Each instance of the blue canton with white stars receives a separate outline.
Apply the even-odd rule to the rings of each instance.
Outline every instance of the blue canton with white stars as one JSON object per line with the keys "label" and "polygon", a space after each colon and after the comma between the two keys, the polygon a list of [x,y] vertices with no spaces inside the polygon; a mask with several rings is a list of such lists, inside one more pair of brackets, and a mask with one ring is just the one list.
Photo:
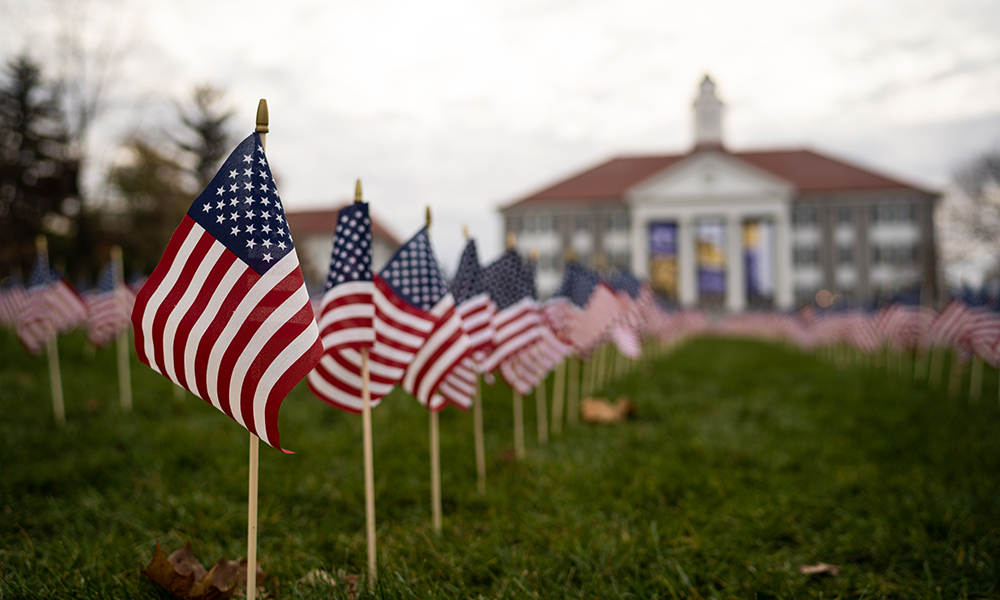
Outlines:
{"label": "blue canton with white stars", "polygon": [[261,276],[294,248],[278,193],[258,135],[253,133],[239,144],[204,191],[198,197],[187,214]]}
{"label": "blue canton with white stars", "polygon": [[581,308],[585,306],[594,288],[599,282],[599,278],[597,274],[590,271],[576,263],[571,263],[567,265],[563,280],[559,288],[553,296],[557,296],[567,297],[572,303]]}
{"label": "blue canton with white stars", "polygon": [[641,289],[641,285],[637,278],[630,272],[626,270],[619,270],[609,276],[608,282],[614,290],[619,291],[623,290],[627,291],[632,298],[636,298],[640,295]]}
{"label": "blue canton with white stars", "polygon": [[117,287],[118,277],[116,261],[110,260],[101,271],[98,283],[97,292],[103,294],[113,292]]}
{"label": "blue canton with white stars", "polygon": [[333,248],[326,286],[327,290],[341,283],[372,280],[372,271],[371,224],[368,204],[359,202],[343,208],[339,213]]}
{"label": "blue canton with white stars", "polygon": [[486,287],[499,310],[504,309],[527,297],[534,298],[534,277],[533,270],[526,269],[519,255],[514,250],[508,250],[496,261],[484,269],[484,276]]}
{"label": "blue canton with white stars", "polygon": [[51,284],[56,278],[48,267],[46,256],[40,252],[36,255],[36,259],[28,284],[28,289],[43,287]]}
{"label": "blue canton with white stars", "polygon": [[469,240],[462,254],[456,275],[453,281],[452,288],[456,304],[459,304],[487,290],[486,289],[482,268],[479,263],[476,245],[474,240]]}
{"label": "blue canton with white stars", "polygon": [[429,312],[433,307],[449,290],[443,274],[437,262],[425,226],[398,250],[379,274],[398,296],[411,305]]}

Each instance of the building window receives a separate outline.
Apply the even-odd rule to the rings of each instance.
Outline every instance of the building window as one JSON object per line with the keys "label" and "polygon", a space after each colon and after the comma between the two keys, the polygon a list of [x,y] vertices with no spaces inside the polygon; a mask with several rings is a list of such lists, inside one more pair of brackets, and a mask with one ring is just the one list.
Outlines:
{"label": "building window", "polygon": [[793,261],[795,266],[814,266],[819,264],[819,249],[816,247],[796,247],[793,251]]}
{"label": "building window", "polygon": [[589,215],[577,215],[575,221],[575,229],[578,231],[589,231],[591,227],[591,220]]}
{"label": "building window", "polygon": [[915,247],[911,245],[882,245],[873,247],[873,263],[880,265],[907,266],[915,264],[917,259],[917,251]]}
{"label": "building window", "polygon": [[608,231],[619,232],[624,232],[628,230],[629,226],[628,213],[611,213],[606,216],[606,227]]}
{"label": "building window", "polygon": [[525,216],[524,219],[524,233],[529,234],[533,234],[537,230],[538,222],[538,218],[535,216]]}
{"label": "building window", "polygon": [[838,249],[838,264],[842,265],[849,264],[853,263],[853,252],[854,248],[851,246],[840,246]]}
{"label": "building window", "polygon": [[817,212],[815,207],[811,206],[799,206],[794,209],[793,214],[793,224],[800,227],[815,226],[817,222]]}
{"label": "building window", "polygon": [[612,251],[607,253],[609,262],[609,267],[616,269],[630,269],[631,265],[631,257],[630,252],[626,250],[620,251]]}
{"label": "building window", "polygon": [[887,224],[896,223],[915,223],[917,219],[917,207],[909,203],[896,203],[892,204],[884,204],[871,207],[871,219],[872,223],[883,223]]}
{"label": "building window", "polygon": [[837,224],[850,224],[853,220],[853,211],[852,207],[841,206],[837,208]]}
{"label": "building window", "polygon": [[509,228],[508,231],[514,233],[515,235],[519,235],[522,233],[523,217],[515,215],[508,218],[508,224]]}
{"label": "building window", "polygon": [[544,215],[539,217],[538,218],[538,228],[539,232],[543,233],[547,233],[555,230],[554,217],[550,215]]}
{"label": "building window", "polygon": [[796,303],[800,305],[812,304],[818,290],[811,287],[800,287],[795,289],[795,293]]}

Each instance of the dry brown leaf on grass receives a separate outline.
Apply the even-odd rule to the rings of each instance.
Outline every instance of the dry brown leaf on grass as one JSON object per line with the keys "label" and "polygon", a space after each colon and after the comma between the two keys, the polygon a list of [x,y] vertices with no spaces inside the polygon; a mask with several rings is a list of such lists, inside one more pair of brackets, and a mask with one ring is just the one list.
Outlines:
{"label": "dry brown leaf on grass", "polygon": [[581,418],[584,422],[597,423],[612,423],[624,421],[636,413],[636,406],[628,397],[620,396],[614,404],[603,398],[588,398],[581,401]]}
{"label": "dry brown leaf on grass", "polygon": [[315,586],[321,583],[334,587],[343,584],[347,596],[349,600],[355,600],[358,595],[358,587],[360,580],[360,576],[348,574],[343,570],[338,570],[335,576],[326,571],[317,569],[313,569],[304,577],[298,583]]}
{"label": "dry brown leaf on grass", "polygon": [[828,575],[835,576],[839,574],[840,566],[821,563],[814,565],[801,565],[799,568],[800,573],[807,575]]}
{"label": "dry brown leaf on grass", "polygon": [[[221,558],[208,572],[194,556],[189,541],[184,547],[172,553],[169,557],[165,556],[157,540],[152,561],[142,573],[151,581],[178,598],[185,600],[222,600],[230,598],[235,594],[243,596],[247,581],[247,559],[243,558],[238,561],[231,561]],[[257,587],[261,588],[268,575],[257,566]]]}

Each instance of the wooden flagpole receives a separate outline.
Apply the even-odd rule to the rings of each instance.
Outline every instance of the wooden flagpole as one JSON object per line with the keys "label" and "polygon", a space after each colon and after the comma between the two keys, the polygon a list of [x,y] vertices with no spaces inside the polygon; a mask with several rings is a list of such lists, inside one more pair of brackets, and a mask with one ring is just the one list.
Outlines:
{"label": "wooden flagpole", "polygon": [[[368,586],[373,587],[377,576],[377,555],[375,509],[372,426],[371,415],[370,378],[369,365],[369,351],[367,347],[361,349],[362,362],[361,369],[363,406],[362,410],[365,499],[366,526],[368,569]],[[355,204],[363,201],[361,180],[357,178],[355,189]]]}
{"label": "wooden flagpole", "polygon": [[[515,457],[519,459],[525,457],[524,436],[523,407],[523,400],[521,394],[516,390],[512,391],[513,408]],[[508,251],[516,249],[516,235],[512,232],[508,232],[506,238],[506,247]]]}
{"label": "wooden flagpole", "polygon": [[548,444],[548,427],[546,397],[546,379],[544,376],[536,387],[536,413],[539,444],[544,445]]}
{"label": "wooden flagpole", "polygon": [[[117,351],[121,408],[125,412],[131,412],[132,406],[132,395],[130,371],[129,356],[130,348],[128,327],[124,327],[122,331],[118,333],[116,343]],[[118,286],[123,283],[123,265],[121,246],[116,245],[111,248],[111,257],[115,264],[117,271],[117,280],[115,284],[115,293],[118,294]]]}
{"label": "wooden flagpole", "polygon": [[567,398],[567,425],[574,425],[578,423],[579,417],[580,383],[580,358],[573,356],[568,359],[567,372],[567,388],[566,392]]}
{"label": "wooden flagpole", "polygon": [[[428,409],[430,413],[430,437],[431,471],[432,519],[434,532],[440,536],[442,529],[442,516],[440,470],[439,416],[437,411],[433,410],[428,402]],[[428,231],[428,237],[431,224],[431,210],[429,204],[426,208],[426,224]]]}
{"label": "wooden flagpole", "polygon": [[983,361],[978,355],[974,355],[971,369],[969,389],[969,400],[976,402],[981,398],[982,390]]}
{"label": "wooden flagpole", "polygon": [[949,375],[949,396],[957,396],[960,392],[963,367],[962,363],[960,361],[958,352],[956,349],[953,353],[953,359]]}
{"label": "wooden flagpole", "polygon": [[[544,375],[536,387],[536,422],[538,434],[538,441],[540,445],[546,445],[548,442],[548,425],[546,397],[546,378]],[[530,259],[536,263],[539,259],[540,253],[537,248],[533,248],[530,252]],[[541,360],[538,350],[536,348],[536,360]]]}
{"label": "wooden flagpole", "polygon": [[[248,512],[247,584],[247,600],[255,600],[256,596],[257,548],[258,487],[259,445],[259,438],[251,432],[249,443]],[[269,117],[266,99],[261,98],[258,104],[255,130],[259,135],[262,148],[266,148],[266,135],[269,130]]]}
{"label": "wooden flagpole", "polygon": [[[477,473],[477,488],[480,494],[485,494],[486,490],[486,469],[483,419],[481,399],[481,377],[477,372],[476,377],[476,386],[473,401],[474,438],[475,454]],[[467,225],[463,225],[463,234],[467,242],[470,237]]]}
{"label": "wooden flagpole", "polygon": [[941,381],[943,373],[944,361],[944,354],[945,350],[943,346],[933,346],[932,351],[931,362],[930,367],[929,382],[932,386],[937,387]]}
{"label": "wooden flagpole", "polygon": [[568,359],[564,359],[557,365],[554,376],[552,396],[552,434],[559,435],[562,429],[565,396],[566,370],[566,363]]}
{"label": "wooden flagpole", "polygon": [[[54,413],[57,424],[62,425],[66,423],[63,393],[57,341],[58,335],[57,331],[47,343],[47,352]],[[36,239],[36,248],[38,253],[44,255],[45,267],[49,268],[49,261],[47,249],[47,238],[43,235],[39,235]]]}
{"label": "wooden flagpole", "polygon": [[521,394],[515,390],[513,392],[513,407],[514,429],[515,458],[521,459],[525,457],[524,431],[523,414],[523,402]]}
{"label": "wooden flagpole", "polygon": [[481,378],[477,375],[473,409],[474,415],[475,446],[477,473],[477,487],[480,494],[486,494],[486,472],[485,449],[483,431],[483,420],[481,394]]}

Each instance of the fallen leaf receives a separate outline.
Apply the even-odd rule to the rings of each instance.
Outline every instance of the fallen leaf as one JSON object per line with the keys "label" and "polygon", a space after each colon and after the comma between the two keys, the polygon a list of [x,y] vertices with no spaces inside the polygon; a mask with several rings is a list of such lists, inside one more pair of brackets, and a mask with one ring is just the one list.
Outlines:
{"label": "fallen leaf", "polygon": [[603,398],[588,398],[581,401],[581,418],[584,422],[597,423],[610,423],[621,422],[636,414],[635,404],[627,397],[621,395],[614,404]]}
{"label": "fallen leaf", "polygon": [[827,574],[833,576],[838,575],[840,567],[836,565],[831,565],[823,563],[819,563],[815,565],[803,565],[799,567],[800,573],[808,575],[822,575]]}
{"label": "fallen leaf", "polygon": [[[157,541],[152,562],[142,573],[153,582],[174,596],[183,600],[225,600],[237,595],[245,595],[244,589],[247,583],[247,559],[243,558],[237,561],[231,561],[221,558],[208,572],[194,556],[189,542],[168,557],[164,556],[161,546]],[[262,588],[268,574],[257,566],[257,588]]]}
{"label": "fallen leaf", "polygon": [[157,540],[152,561],[141,573],[154,583],[178,598],[185,598],[195,579],[194,574],[190,572],[183,574],[179,573],[171,562],[164,554],[160,545]]}
{"label": "fallen leaf", "polygon": [[336,577],[325,571],[317,569],[313,569],[298,582],[301,584],[306,584],[315,586],[321,583],[337,588],[339,584],[343,584],[348,600],[356,600],[358,593],[358,587],[360,580],[360,576],[348,574],[343,570],[336,571]]}

